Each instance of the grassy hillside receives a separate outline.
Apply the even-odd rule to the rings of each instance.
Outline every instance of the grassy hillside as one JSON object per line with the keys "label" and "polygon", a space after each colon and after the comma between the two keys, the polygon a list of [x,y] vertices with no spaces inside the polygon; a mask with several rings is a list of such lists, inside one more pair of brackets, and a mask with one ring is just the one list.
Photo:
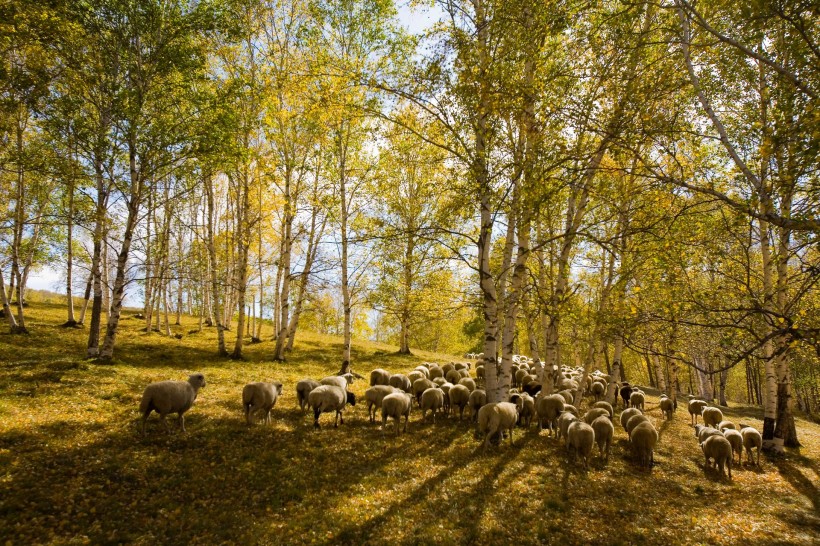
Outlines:
{"label": "grassy hillside", "polygon": [[[721,479],[705,468],[684,407],[668,422],[662,421],[654,395],[646,406],[661,435],[653,471],[640,470],[629,455],[625,433],[619,426],[608,466],[596,458],[589,471],[567,462],[562,445],[535,428],[516,431],[514,440],[482,454],[471,424],[450,419],[422,423],[420,411],[412,414],[408,433],[395,440],[367,422],[365,408],[357,405],[337,430],[325,414],[320,432],[312,429],[312,417],[298,412],[293,386],[300,377],[321,377],[338,371],[341,340],[303,333],[288,363],[271,362],[272,342],[248,346],[246,362],[215,359],[215,332],[187,335],[194,322],[183,324],[181,341],[141,332],[142,321],[125,319],[114,366],[101,366],[82,361],[86,331],[62,329],[63,309],[37,302],[29,310],[31,336],[0,335],[0,543],[265,544],[462,543],[659,544],[817,544],[820,538],[820,426],[797,420],[802,447],[775,461],[762,456],[762,468],[735,468],[733,481]],[[208,382],[186,419],[188,433],[166,435],[153,415],[145,438],[137,434],[137,408],[144,385],[154,380],[185,379],[190,371],[203,371]],[[248,427],[242,419],[240,392],[245,382],[274,379],[285,383],[284,395],[274,410],[274,424]],[[365,376],[374,366],[404,372],[424,360],[450,360],[447,355],[396,356],[388,346],[366,343],[354,347],[354,369]],[[725,411],[727,418],[761,426],[758,409],[737,406]],[[358,381],[353,389],[360,397],[367,386]]]}

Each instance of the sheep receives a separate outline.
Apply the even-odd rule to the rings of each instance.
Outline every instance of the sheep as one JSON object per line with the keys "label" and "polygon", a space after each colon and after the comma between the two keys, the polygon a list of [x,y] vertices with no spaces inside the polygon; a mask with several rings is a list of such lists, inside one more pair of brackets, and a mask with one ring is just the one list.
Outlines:
{"label": "sheep", "polygon": [[691,422],[692,426],[697,425],[697,417],[702,414],[703,409],[707,407],[707,403],[705,401],[698,399],[691,399],[688,403],[688,411],[691,417]]}
{"label": "sheep", "polygon": [[733,454],[732,458],[734,457],[734,453],[737,453],[738,457],[738,464],[742,464],[743,442],[743,437],[741,433],[735,429],[727,429],[722,431],[724,436],[730,443],[732,448]]}
{"label": "sheep", "polygon": [[645,397],[644,394],[638,391],[633,391],[630,396],[630,407],[640,408],[643,412],[644,408]]}
{"label": "sheep", "polygon": [[619,393],[622,399],[624,408],[630,407],[630,397],[632,392],[632,388],[628,382],[624,382],[622,387],[619,389]]}
{"label": "sheep", "polygon": [[603,408],[607,410],[609,414],[610,420],[614,417],[614,411],[612,405],[605,401],[596,401],[590,408]]}
{"label": "sheep", "polygon": [[337,385],[321,385],[311,391],[308,397],[308,401],[314,412],[314,428],[319,429],[319,417],[322,413],[331,412],[335,412],[335,416],[334,427],[338,427],[339,422],[344,423],[342,413],[347,403],[354,407],[356,403],[356,398],[354,393],[347,391]]}
{"label": "sheep", "polygon": [[620,422],[625,431],[626,430],[628,421],[633,416],[642,414],[641,410],[634,408],[628,408],[624,409],[620,415]]}
{"label": "sheep", "polygon": [[484,379],[485,377],[485,366],[483,365],[477,365],[476,368],[476,378],[479,379]]}
{"label": "sheep", "polygon": [[666,398],[662,398],[660,401],[660,408],[662,411],[664,419],[669,419],[670,421],[673,417],[674,411],[674,403],[672,399]]}
{"label": "sheep", "polygon": [[728,478],[732,478],[731,472],[733,456],[732,453],[732,447],[729,441],[721,434],[710,436],[703,442],[700,445],[705,457],[706,466],[711,467],[710,459],[714,460],[714,466],[719,468],[722,477],[724,474],[724,465],[728,467]]}
{"label": "sheep", "polygon": [[388,395],[398,391],[394,387],[387,385],[380,384],[378,385],[372,386],[365,391],[365,398],[367,402],[367,407],[369,420],[372,424],[375,421],[377,410],[381,408],[383,399]]}
{"label": "sheep", "polygon": [[717,427],[722,420],[723,422],[723,416],[722,412],[719,408],[713,407],[704,407],[701,414],[702,415],[704,424],[708,426],[712,426]]}
{"label": "sheep", "polygon": [[538,416],[539,429],[542,430],[548,426],[551,435],[552,436],[558,417],[564,409],[564,398],[560,395],[551,395],[538,398],[536,404],[536,409]]}
{"label": "sheep", "polygon": [[531,396],[537,396],[539,392],[541,392],[542,388],[542,384],[537,381],[529,381],[523,388],[524,392],[525,392]]}
{"label": "sheep", "polygon": [[[415,381],[419,379],[426,378],[426,375],[425,375],[421,372],[417,370],[413,370],[406,375],[409,381],[410,381],[411,389],[412,389],[412,385]],[[410,391],[412,394],[412,390]]]}
{"label": "sheep", "polygon": [[454,384],[458,383],[462,377],[460,373],[454,369],[452,369],[444,376],[447,382]]}
{"label": "sheep", "polygon": [[599,417],[604,416],[609,417],[608,411],[604,408],[592,408],[585,413],[582,419],[585,423],[590,424]]}
{"label": "sheep", "polygon": [[471,363],[455,363],[454,365],[457,370],[469,370],[471,367]]}
{"label": "sheep", "polygon": [[160,418],[169,434],[170,430],[165,418],[168,413],[178,413],[178,422],[182,432],[186,432],[184,424],[184,415],[192,406],[200,389],[206,385],[204,376],[201,372],[190,375],[187,381],[162,381],[149,384],[144,390],[139,409],[142,415],[142,434],[145,434],[145,424],[151,412],[155,411],[160,414]]}
{"label": "sheep", "polygon": [[443,409],[445,417],[449,414],[451,407],[449,395],[450,390],[454,385],[446,381],[444,384],[438,386],[443,393]]}
{"label": "sheep", "polygon": [[606,392],[606,388],[604,384],[598,381],[592,383],[590,390],[591,393],[597,402],[602,399]]}
{"label": "sheep", "polygon": [[429,369],[429,379],[433,380],[437,377],[445,377],[443,370],[439,367],[438,366],[434,366]]}
{"label": "sheep", "polygon": [[383,385],[388,385],[391,374],[387,371],[383,369],[379,368],[371,371],[370,376],[370,386]]}
{"label": "sheep", "polygon": [[449,393],[450,405],[454,413],[457,406],[459,410],[459,421],[462,420],[465,406],[469,403],[471,393],[467,386],[461,384],[451,386]]}
{"label": "sheep", "polygon": [[470,392],[474,391],[476,388],[476,381],[471,378],[467,377],[465,378],[461,378],[458,382],[458,384],[465,386],[468,390]]}
{"label": "sheep", "polygon": [[703,443],[709,436],[714,435],[721,435],[720,431],[714,428],[699,424],[695,426],[695,435],[698,439],[698,443]]}
{"label": "sheep", "polygon": [[564,398],[566,404],[573,404],[574,402],[574,393],[568,390],[563,390],[558,393],[558,394]]}
{"label": "sheep", "polygon": [[654,448],[658,442],[659,436],[653,425],[650,422],[646,421],[635,426],[630,437],[630,443],[632,447],[633,453],[641,467],[651,468],[654,463]]}
{"label": "sheep", "polygon": [[320,385],[319,382],[312,379],[302,379],[296,383],[297,402],[303,414],[304,414],[305,408],[308,404],[308,396],[311,391]]}
{"label": "sheep", "polygon": [[432,411],[433,421],[435,424],[436,418],[436,411],[444,407],[444,393],[440,388],[432,387],[425,390],[421,395],[419,404],[422,411],[422,421],[426,418],[427,411]]}
{"label": "sheep", "polygon": [[514,386],[520,385],[522,381],[525,377],[529,375],[529,374],[528,370],[520,369],[518,371],[513,374],[513,382]]}
{"label": "sheep", "polygon": [[595,434],[595,440],[599,448],[600,456],[608,462],[612,439],[614,435],[614,427],[610,419],[605,416],[601,416],[592,421],[591,426]]}
{"label": "sheep", "polygon": [[536,414],[535,399],[527,393],[521,394],[522,403],[519,409],[520,419],[520,424],[525,428],[529,429],[532,419]]}
{"label": "sheep", "polygon": [[458,372],[462,379],[465,378],[470,378],[470,375],[469,370],[465,369],[458,369],[458,367],[456,371]]}
{"label": "sheep", "polygon": [[483,406],[487,403],[487,399],[486,392],[482,389],[476,389],[470,393],[468,404],[471,410],[472,419],[473,423],[477,421],[478,412],[482,406]]}
{"label": "sheep", "polygon": [[724,420],[719,423],[718,424],[716,428],[717,428],[722,432],[726,430],[727,429],[737,429],[736,425],[732,422],[727,420]]}
{"label": "sheep", "polygon": [[421,366],[422,365],[418,366],[413,370],[423,375],[424,378],[430,379],[430,371],[429,367]]}
{"label": "sheep", "polygon": [[640,423],[645,422],[650,422],[648,416],[642,415],[636,415],[632,417],[627,421],[626,430],[627,434],[630,439],[633,431]]}
{"label": "sheep", "polygon": [[558,422],[556,435],[556,439],[559,440],[562,438],[566,439],[568,427],[573,422],[579,420],[577,416],[567,412],[562,412],[558,419]]}
{"label": "sheep", "polygon": [[580,417],[579,412],[575,406],[570,404],[566,404],[565,403],[563,412],[568,412],[572,414],[576,417]]}
{"label": "sheep", "polygon": [[270,413],[282,391],[283,386],[281,382],[263,383],[265,382],[257,382],[245,385],[242,394],[243,406],[245,413],[246,420],[248,425],[252,425],[252,413],[259,411],[264,412],[264,420],[265,424],[270,424]]}
{"label": "sheep", "polygon": [[486,434],[482,444],[485,451],[493,437],[497,435],[501,435],[503,430],[509,430],[510,440],[510,445],[513,446],[513,430],[518,418],[518,409],[515,404],[507,402],[494,403],[486,404],[479,410],[477,432]]}
{"label": "sheep", "polygon": [[757,458],[756,465],[760,467],[760,452],[762,448],[763,441],[762,440],[762,436],[759,431],[752,427],[743,425],[741,423],[741,428],[740,432],[743,438],[743,442],[747,455],[747,461],[751,463],[753,461],[752,450],[753,448],[757,448]]}
{"label": "sheep", "polygon": [[324,378],[320,380],[320,385],[329,385],[341,387],[343,391],[347,391],[349,385],[353,383],[354,380],[353,375],[348,373],[349,374],[329,376]]}
{"label": "sheep", "polygon": [[588,468],[588,458],[592,451],[595,440],[595,433],[593,428],[589,425],[581,421],[574,421],[569,426],[567,432],[567,452],[575,451],[575,462],[580,457],[583,461],[585,470]]}
{"label": "sheep", "polygon": [[445,377],[451,371],[456,369],[454,365],[452,363],[448,363],[441,366],[441,367]]}
{"label": "sheep", "polygon": [[416,399],[418,404],[421,405],[421,396],[424,391],[430,388],[436,387],[436,384],[432,381],[428,379],[423,378],[414,382],[412,386],[412,393]]}
{"label": "sheep", "polygon": [[399,428],[402,415],[405,417],[404,432],[407,433],[407,426],[412,406],[413,397],[409,394],[404,392],[394,392],[394,393],[386,395],[382,401],[381,409],[382,411],[382,430],[383,434],[389,416],[395,420],[395,428],[396,436],[400,435]]}
{"label": "sheep", "polygon": [[407,375],[401,374],[394,374],[389,377],[388,384],[393,387],[401,390],[406,393],[412,393],[412,384]]}
{"label": "sheep", "polygon": [[444,377],[437,377],[432,380],[432,381],[436,386],[440,387],[448,382],[446,380]]}

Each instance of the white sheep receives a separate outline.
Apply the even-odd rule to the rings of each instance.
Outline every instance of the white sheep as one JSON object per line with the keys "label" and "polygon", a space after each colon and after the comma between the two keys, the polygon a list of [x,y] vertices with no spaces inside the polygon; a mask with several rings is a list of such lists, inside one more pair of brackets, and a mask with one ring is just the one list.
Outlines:
{"label": "white sheep", "polygon": [[[518,418],[518,409],[514,404],[507,402],[494,403],[486,404],[479,410],[477,432],[485,434],[484,440],[482,444],[485,452],[492,438],[498,435],[502,435],[504,430],[508,430],[510,437],[510,445],[513,446],[513,430]],[[499,444],[502,442],[499,437]]]}
{"label": "white sheep", "polygon": [[728,420],[724,420],[719,423],[718,424],[716,428],[717,428],[722,432],[728,429],[737,429],[736,425],[732,422]]}
{"label": "white sheep", "polygon": [[630,407],[637,408],[644,410],[645,397],[643,393],[639,391],[633,391],[630,395]]}
{"label": "white sheep", "polygon": [[428,377],[427,376],[421,372],[417,370],[413,370],[407,374],[407,377],[410,382],[412,389],[412,385],[416,380],[420,379]]}
{"label": "white sheep", "polygon": [[348,373],[349,374],[329,376],[324,378],[320,380],[320,385],[328,385],[337,386],[346,391],[348,390],[350,384],[354,383],[354,378],[352,374]]}
{"label": "white sheep", "polygon": [[444,376],[448,383],[457,384],[462,378],[462,376],[457,370],[453,369],[448,371]]}
{"label": "white sheep", "polygon": [[206,385],[203,373],[196,373],[189,376],[188,381],[164,381],[151,383],[145,388],[140,405],[140,411],[142,415],[142,434],[145,434],[145,424],[151,412],[156,410],[168,433],[170,429],[165,419],[166,415],[170,413],[177,413],[179,425],[182,431],[186,432],[184,421],[184,415],[191,407],[196,399],[199,390]]}
{"label": "white sheep", "polygon": [[595,400],[598,401],[602,399],[606,393],[606,387],[601,381],[596,381],[591,384],[590,391]]}
{"label": "white sheep", "polygon": [[585,468],[588,468],[588,459],[595,443],[595,432],[591,426],[579,420],[571,423],[568,428],[567,435],[567,452],[575,452],[575,462],[580,457],[583,461]]}
{"label": "white sheep", "polygon": [[469,377],[462,377],[458,382],[458,384],[463,385],[468,388],[469,392],[470,392],[474,391],[477,387],[475,380]]}
{"label": "white sheep", "polygon": [[734,453],[738,454],[738,464],[742,464],[743,444],[743,437],[739,430],[733,429],[726,429],[722,431],[724,436],[731,444],[734,458]]}
{"label": "white sheep", "polygon": [[752,449],[757,448],[757,456],[756,465],[760,467],[760,450],[761,452],[763,442],[761,433],[759,431],[752,427],[741,424],[741,428],[740,432],[743,438],[743,442],[747,455],[747,462],[753,462]]}
{"label": "white sheep", "polygon": [[630,408],[624,409],[620,415],[620,422],[624,430],[626,430],[628,421],[632,417],[636,415],[641,415],[642,413],[640,409],[636,408]]}
{"label": "white sheep", "polygon": [[714,460],[714,466],[719,468],[722,477],[724,474],[724,465],[728,466],[728,476],[730,480],[732,476],[731,472],[733,456],[730,442],[721,434],[710,436],[703,442],[700,445],[705,457],[706,462],[706,466],[711,467],[710,459]]}
{"label": "white sheep", "polygon": [[424,391],[430,388],[436,387],[436,384],[429,379],[423,378],[415,381],[412,386],[412,393],[416,400],[419,405],[421,404],[421,396]]}
{"label": "white sheep", "polygon": [[596,401],[590,408],[603,408],[607,410],[609,414],[610,420],[614,417],[614,410],[611,404],[605,401]]}
{"label": "white sheep", "polygon": [[406,433],[410,414],[412,406],[412,396],[404,392],[395,392],[384,397],[381,407],[382,413],[382,433],[384,430],[389,416],[395,420],[396,437],[399,435],[399,427],[402,415],[405,417],[404,432]]}
{"label": "white sheep", "polygon": [[701,414],[705,425],[717,427],[723,420],[723,416],[722,412],[719,408],[713,407],[704,407]]}
{"label": "white sheep", "polygon": [[296,383],[297,402],[303,414],[304,414],[305,408],[308,404],[308,396],[312,390],[319,386],[319,382],[312,379],[302,379]]}
{"label": "white sheep", "polygon": [[612,439],[614,435],[614,427],[610,419],[606,416],[601,416],[592,421],[591,426],[595,434],[595,440],[599,448],[600,456],[608,462],[611,446]]}
{"label": "white sheep", "polygon": [[648,417],[642,414],[630,417],[627,423],[625,429],[630,440],[632,435],[633,430],[642,422],[650,422]]}
{"label": "white sheep", "polygon": [[653,425],[648,421],[644,421],[635,426],[630,436],[630,442],[635,456],[638,460],[640,466],[650,468],[654,463],[654,448],[658,442],[659,436]]}
{"label": "white sheep", "polygon": [[371,371],[370,376],[370,386],[383,385],[388,385],[391,374],[387,371],[379,368]]}
{"label": "white sheep", "polygon": [[409,377],[403,374],[394,374],[389,377],[388,384],[393,387],[401,390],[406,393],[412,393],[412,383],[409,378]]}
{"label": "white sheep", "polygon": [[558,419],[558,422],[556,434],[556,439],[559,440],[562,438],[566,439],[568,428],[571,423],[580,419],[577,416],[571,413],[567,412],[562,412]]}
{"label": "white sheep", "polygon": [[388,385],[379,384],[368,388],[365,392],[365,399],[367,402],[368,416],[371,423],[375,422],[376,411],[381,408],[383,399],[388,395],[394,393],[397,389]]}
{"label": "white sheep", "polygon": [[422,411],[422,421],[426,418],[427,411],[432,411],[434,424],[436,420],[436,412],[444,407],[444,393],[439,387],[432,387],[425,390],[421,395],[419,404]]}
{"label": "white sheep", "polygon": [[539,429],[549,428],[549,435],[552,437],[558,417],[564,410],[565,403],[562,395],[555,395],[543,396],[537,399],[536,404],[536,409],[538,416]]}
{"label": "white sheep", "polygon": [[604,416],[609,418],[609,413],[606,408],[592,408],[586,412],[582,418],[583,421],[588,424],[592,424],[593,421],[599,417]]}
{"label": "white sheep", "polygon": [[714,428],[699,424],[695,426],[695,435],[698,439],[698,443],[703,443],[709,436],[716,435],[722,435],[720,431]]}
{"label": "white sheep", "polygon": [[282,391],[283,386],[281,382],[273,382],[269,383],[261,382],[256,382],[245,385],[242,392],[242,398],[247,424],[251,426],[253,413],[260,412],[264,415],[264,424],[270,424],[270,413]]}
{"label": "white sheep", "polygon": [[460,384],[451,387],[449,391],[449,396],[450,406],[454,414],[457,407],[459,412],[459,421],[461,421],[463,417],[464,408],[468,405],[471,393],[467,386]]}
{"label": "white sheep", "polygon": [[664,419],[672,420],[674,413],[674,403],[672,399],[666,398],[662,398],[659,405],[661,410],[663,414]]}
{"label": "white sheep", "polygon": [[482,389],[476,389],[470,393],[468,404],[471,410],[472,421],[476,423],[479,410],[483,406],[487,403],[486,391]]}
{"label": "white sheep", "polygon": [[697,418],[708,405],[704,400],[694,398],[688,401],[688,411],[691,417],[691,423],[693,426],[697,424]]}
{"label": "white sheep", "polygon": [[320,428],[319,421],[320,413],[335,412],[335,416],[334,427],[338,427],[339,422],[344,423],[342,413],[347,403],[355,407],[356,399],[354,393],[347,391],[337,385],[321,385],[309,393],[308,401],[314,412],[314,428]]}

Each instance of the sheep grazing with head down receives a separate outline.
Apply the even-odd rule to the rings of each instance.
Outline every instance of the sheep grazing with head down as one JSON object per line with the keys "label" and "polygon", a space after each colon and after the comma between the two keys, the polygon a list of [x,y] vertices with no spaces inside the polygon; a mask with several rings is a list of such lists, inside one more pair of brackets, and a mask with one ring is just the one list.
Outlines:
{"label": "sheep grazing with head down", "polygon": [[692,426],[697,425],[697,418],[708,405],[706,402],[700,399],[691,399],[688,403],[688,411],[691,417],[691,422]]}
{"label": "sheep grazing with head down", "polygon": [[609,412],[604,408],[592,408],[586,412],[582,418],[582,420],[588,424],[592,424],[593,421],[599,417],[604,416],[609,418]]}
{"label": "sheep grazing with head down", "polygon": [[389,379],[388,384],[393,387],[401,390],[406,393],[412,393],[412,384],[407,376],[403,374],[392,374]]}
{"label": "sheep grazing with head down", "polygon": [[620,415],[620,422],[625,431],[626,430],[628,421],[634,416],[638,415],[642,415],[641,409],[633,408],[624,409]]}
{"label": "sheep grazing with head down", "polygon": [[575,452],[575,461],[581,458],[585,468],[588,468],[588,459],[595,443],[595,433],[593,428],[589,425],[581,421],[574,421],[569,426],[567,432],[567,452]]}
{"label": "sheep grazing with head down", "polygon": [[663,414],[664,419],[671,420],[674,414],[674,403],[672,399],[666,398],[662,398],[660,401],[660,408]]}
{"label": "sheep grazing with head down", "polygon": [[724,476],[724,465],[728,467],[728,476],[730,480],[732,476],[731,472],[733,456],[731,444],[721,433],[710,436],[700,444],[705,457],[706,466],[712,467],[710,459],[714,461],[714,466],[718,467],[721,475]]}
{"label": "sheep grazing with head down", "polygon": [[465,386],[469,391],[470,392],[474,391],[477,387],[475,380],[471,378],[467,377],[466,378],[462,377],[457,384]]}
{"label": "sheep grazing with head down", "polygon": [[568,412],[572,414],[576,417],[580,417],[579,411],[577,409],[574,405],[569,404],[565,404],[563,410],[564,412]]}
{"label": "sheep grazing with head down", "polygon": [[632,429],[630,436],[630,443],[632,446],[633,452],[641,467],[650,468],[654,463],[654,448],[658,442],[659,436],[655,428],[648,420],[640,423]]}
{"label": "sheep grazing with head down", "polygon": [[596,401],[600,401],[604,396],[606,392],[606,387],[603,382],[598,381],[594,381],[590,387],[590,391],[592,395]]}
{"label": "sheep grazing with head down", "polygon": [[732,447],[733,457],[736,452],[738,459],[738,464],[742,464],[743,444],[743,439],[742,435],[739,430],[731,429],[725,429],[723,432],[724,437],[729,441]]}
{"label": "sheep grazing with head down", "polygon": [[405,375],[409,381],[411,386],[411,390],[410,392],[412,395],[412,385],[415,381],[419,379],[426,378],[426,376],[419,371],[418,370],[414,370]]}
{"label": "sheep grazing with head down", "polygon": [[722,432],[728,429],[737,429],[736,425],[732,422],[727,420],[724,420],[719,423],[716,428],[717,428]]}
{"label": "sheep grazing with head down", "polygon": [[[477,433],[484,433],[483,447],[485,451],[492,440],[496,436],[502,435],[504,430],[509,431],[510,439],[510,445],[513,446],[513,430],[518,419],[518,408],[514,403],[507,402],[485,404],[479,411]],[[501,438],[499,438],[499,445],[501,442]]]}
{"label": "sheep grazing with head down", "polygon": [[308,396],[311,391],[320,385],[319,382],[312,379],[302,379],[296,383],[297,402],[303,414],[308,403]]}
{"label": "sheep grazing with head down", "polygon": [[398,391],[393,386],[379,384],[368,388],[365,392],[365,400],[367,401],[367,405],[369,420],[372,424],[375,421],[377,410],[381,408],[383,399],[388,395]]}
{"label": "sheep grazing with head down", "polygon": [[698,443],[703,443],[709,436],[716,435],[723,435],[720,431],[714,428],[699,424],[695,426],[695,435],[698,439]]}
{"label": "sheep grazing with head down", "polygon": [[600,456],[608,462],[611,446],[612,439],[614,435],[614,427],[610,419],[606,416],[601,416],[592,421],[591,426],[595,434],[595,440],[599,448]]}
{"label": "sheep grazing with head down", "polygon": [[421,404],[421,396],[425,390],[436,387],[438,386],[431,380],[422,378],[414,382],[412,386],[412,393],[416,400],[419,405]]}
{"label": "sheep grazing with head down", "polygon": [[458,407],[459,415],[459,421],[463,419],[464,408],[468,405],[471,394],[470,390],[463,384],[452,385],[449,391],[449,396],[450,406],[454,414]]}
{"label": "sheep grazing with head down", "polygon": [[473,422],[477,422],[478,410],[487,403],[487,398],[485,390],[481,389],[476,389],[470,393],[468,404],[471,410],[471,419]]}
{"label": "sheep grazing with head down", "polygon": [[627,435],[631,440],[632,433],[635,428],[641,423],[646,422],[650,422],[648,417],[642,414],[640,415],[636,415],[632,417],[627,421],[626,428]]}
{"label": "sheep grazing with head down", "polygon": [[422,421],[426,418],[427,411],[432,411],[433,423],[436,423],[436,415],[437,411],[444,408],[444,392],[438,387],[427,388],[421,395],[420,400],[420,407],[422,411]]}
{"label": "sheep grazing with head down", "polygon": [[383,369],[373,369],[370,374],[370,386],[383,385],[389,385],[390,372]]}
{"label": "sheep grazing with head down", "polygon": [[719,408],[713,407],[706,407],[702,410],[702,414],[704,424],[708,426],[712,426],[717,428],[719,424],[723,421],[723,416],[722,412]]}
{"label": "sheep grazing with head down", "polygon": [[537,399],[536,404],[536,410],[538,417],[539,430],[546,428],[550,429],[549,435],[552,436],[556,426],[558,417],[564,410],[565,404],[564,398],[559,394],[555,395],[543,396]]}
{"label": "sheep grazing with head down", "polygon": [[265,424],[270,424],[270,413],[282,391],[283,386],[281,382],[263,383],[265,382],[258,382],[245,385],[242,394],[243,406],[248,426],[252,424],[252,417],[254,413],[262,413]]}
{"label": "sheep grazing with head down", "polygon": [[356,400],[354,393],[345,390],[337,385],[321,385],[309,393],[308,401],[314,412],[314,428],[320,428],[319,421],[319,416],[323,413],[335,412],[335,416],[334,427],[338,427],[339,422],[344,423],[342,412],[347,404],[355,406]]}
{"label": "sheep grazing with head down", "polygon": [[747,462],[753,462],[752,449],[757,448],[757,456],[756,465],[760,467],[760,453],[763,443],[762,436],[759,431],[752,427],[741,424],[741,428],[740,432],[742,436],[744,445],[747,455]]}
{"label": "sheep grazing with head down", "polygon": [[346,391],[348,390],[350,385],[354,382],[354,376],[349,373],[348,374],[340,375],[329,376],[324,378],[320,380],[320,385],[326,385],[337,386]]}
{"label": "sheep grazing with head down", "polygon": [[145,434],[145,424],[151,412],[155,411],[160,415],[160,419],[170,434],[170,429],[165,419],[169,413],[178,413],[178,422],[182,432],[186,432],[184,421],[184,414],[190,409],[197,397],[198,391],[206,385],[203,373],[196,373],[189,376],[188,381],[162,381],[149,384],[144,391],[139,408],[142,415],[142,433]]}
{"label": "sheep grazing with head down", "polygon": [[591,407],[591,409],[600,408],[606,409],[608,412],[611,421],[614,415],[614,411],[612,405],[605,401],[599,401],[594,403]]}
{"label": "sheep grazing with head down", "polygon": [[577,416],[571,413],[565,411],[560,415],[558,419],[558,423],[556,429],[556,439],[560,441],[561,437],[562,438],[566,439],[568,428],[571,423],[580,419]]}
{"label": "sheep grazing with head down", "polygon": [[391,417],[395,420],[395,428],[396,436],[398,436],[401,418],[403,415],[405,419],[404,428],[404,432],[407,433],[407,426],[412,406],[412,396],[404,392],[395,392],[384,397],[381,407],[382,415],[382,432],[384,432],[388,418]]}

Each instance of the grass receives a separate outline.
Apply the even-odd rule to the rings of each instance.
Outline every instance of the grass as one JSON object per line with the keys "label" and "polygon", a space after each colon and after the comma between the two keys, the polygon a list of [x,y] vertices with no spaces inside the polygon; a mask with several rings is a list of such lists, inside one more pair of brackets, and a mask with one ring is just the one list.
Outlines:
{"label": "grass", "polygon": [[[366,411],[358,405],[336,430],[329,415],[322,416],[322,431],[313,431],[311,416],[298,412],[293,385],[302,377],[321,377],[339,370],[340,340],[303,332],[288,363],[271,362],[272,342],[249,345],[245,362],[216,359],[214,331],[189,335],[193,322],[183,323],[181,341],[139,331],[143,322],[126,318],[113,365],[101,366],[83,360],[86,331],[60,328],[63,310],[54,304],[34,304],[28,309],[30,336],[0,335],[0,543],[13,544],[215,544],[219,543],[270,544],[462,543],[655,544],[817,544],[820,539],[820,425],[796,421],[803,448],[778,459],[761,458],[763,468],[735,467],[732,482],[705,468],[684,407],[680,407],[673,421],[662,421],[655,396],[649,396],[647,408],[661,435],[652,471],[640,470],[630,457],[624,431],[617,424],[613,452],[608,465],[595,458],[589,471],[567,461],[562,446],[535,428],[516,431],[514,441],[482,453],[471,425],[451,418],[422,423],[420,411],[412,414],[408,433],[396,439],[367,422]],[[203,371],[208,383],[186,419],[188,434],[166,434],[153,415],[144,438],[137,433],[138,403],[144,386],[154,380],[183,379],[192,371]],[[239,399],[245,382],[275,379],[285,383],[284,396],[273,410],[273,425],[246,426]],[[374,367],[405,372],[421,361],[451,359],[445,355],[397,356],[389,346],[362,342],[354,347],[354,369],[365,376]],[[758,409],[734,405],[725,411],[727,418],[762,426]],[[361,397],[366,387],[358,381],[353,390]]]}

